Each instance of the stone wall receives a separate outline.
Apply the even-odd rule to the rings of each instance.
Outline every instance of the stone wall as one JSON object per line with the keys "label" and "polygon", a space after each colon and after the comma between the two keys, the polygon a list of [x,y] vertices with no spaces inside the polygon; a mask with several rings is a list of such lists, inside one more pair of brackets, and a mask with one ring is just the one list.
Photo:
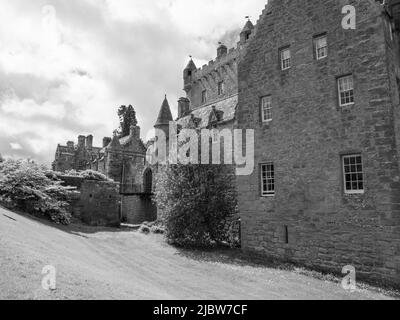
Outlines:
{"label": "stone wall", "polygon": [[94,226],[105,226],[118,227],[120,224],[120,201],[119,188],[118,184],[111,182],[85,181],[82,185],[80,199],[75,212],[79,214],[79,218],[85,223]]}
{"label": "stone wall", "polygon": [[[248,251],[254,251],[279,259],[338,273],[348,264],[356,267],[358,278],[400,286],[400,182],[398,141],[396,137],[398,119],[398,92],[393,83],[394,79],[387,65],[387,41],[384,35],[385,16],[378,2],[368,0],[350,1],[357,8],[357,30],[344,30],[341,26],[343,1],[331,0],[320,1],[302,0],[272,0],[264,11],[256,28],[256,32],[239,64],[239,92],[238,125],[243,129],[255,129],[255,170],[252,175],[238,178],[239,208],[242,224],[242,247]],[[358,195],[345,195],[343,187],[342,155],[359,153],[363,155],[366,193]],[[355,104],[349,107],[339,108],[338,100],[337,77],[353,74],[355,85]],[[275,168],[275,197],[262,197],[260,164],[273,161]],[[313,37],[323,33],[328,35],[328,57],[317,62],[313,53]],[[260,98],[271,94],[273,109],[273,122],[262,124],[260,117]],[[281,72],[279,60],[279,49],[289,45],[292,53],[292,68]]]}
{"label": "stone wall", "polygon": [[156,205],[152,201],[152,196],[148,195],[121,195],[121,207],[122,217],[123,221],[129,224],[140,224],[144,222],[152,222],[157,220],[157,209]]}

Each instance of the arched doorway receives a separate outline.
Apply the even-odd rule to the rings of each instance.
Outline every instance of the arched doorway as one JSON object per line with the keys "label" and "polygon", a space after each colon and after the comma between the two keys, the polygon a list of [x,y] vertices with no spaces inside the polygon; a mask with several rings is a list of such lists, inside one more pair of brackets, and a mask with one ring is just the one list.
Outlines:
{"label": "arched doorway", "polygon": [[144,179],[143,186],[144,184],[143,192],[146,194],[151,194],[153,191],[153,174],[151,169],[149,168],[147,168],[144,173]]}

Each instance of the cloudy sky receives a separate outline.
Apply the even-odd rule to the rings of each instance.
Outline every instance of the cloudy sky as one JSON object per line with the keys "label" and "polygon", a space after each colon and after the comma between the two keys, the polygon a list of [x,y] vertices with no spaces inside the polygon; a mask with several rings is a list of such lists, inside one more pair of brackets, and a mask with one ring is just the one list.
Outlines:
{"label": "cloudy sky", "polygon": [[118,123],[116,112],[119,106],[132,104],[136,109],[144,140],[156,119],[165,93],[167,93],[174,116],[177,114],[177,99],[183,95],[182,70],[187,63],[189,54],[193,56],[198,67],[215,57],[217,43],[221,40],[230,47],[236,43],[240,29],[244,26],[246,14],[252,16],[252,21],[257,20],[267,1],[263,0],[61,0],[0,0],[0,154],[7,157],[30,158],[48,164],[52,161],[57,144],[76,139],[79,134],[94,134],[96,145],[101,145],[103,136],[111,136]]}

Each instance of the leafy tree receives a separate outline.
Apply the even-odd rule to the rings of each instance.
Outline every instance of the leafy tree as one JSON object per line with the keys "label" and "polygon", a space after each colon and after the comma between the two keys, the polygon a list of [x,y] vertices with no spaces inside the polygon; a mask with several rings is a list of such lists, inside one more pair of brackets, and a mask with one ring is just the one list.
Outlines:
{"label": "leafy tree", "polygon": [[0,163],[4,162],[4,159],[0,153]]}
{"label": "leafy tree", "polygon": [[233,176],[227,166],[221,165],[172,165],[160,168],[157,180],[155,200],[159,208],[162,220],[166,228],[166,237],[171,243],[183,246],[206,247],[211,246],[217,243],[229,240],[225,229],[227,220],[235,214],[237,209],[236,192]]}
{"label": "leafy tree", "polygon": [[12,209],[21,210],[30,214],[43,216],[58,224],[69,224],[71,216],[68,210],[68,199],[70,192],[70,188],[61,186],[61,181],[53,177],[48,177],[48,169],[43,166],[38,165],[31,161],[13,160],[7,160],[0,163],[0,203]]}
{"label": "leafy tree", "polygon": [[129,135],[130,133],[130,127],[132,126],[136,126],[138,122],[137,123],[136,113],[132,105],[130,105],[127,107],[123,105],[123,106],[120,107],[118,111],[118,115],[120,120],[120,127],[118,133],[120,137],[124,137]]}

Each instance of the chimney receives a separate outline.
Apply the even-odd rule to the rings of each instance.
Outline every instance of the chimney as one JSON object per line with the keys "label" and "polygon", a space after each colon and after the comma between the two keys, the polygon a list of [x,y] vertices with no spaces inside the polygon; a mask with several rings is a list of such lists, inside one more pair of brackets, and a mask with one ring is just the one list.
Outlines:
{"label": "chimney", "polygon": [[222,56],[227,54],[228,50],[226,46],[221,43],[220,44],[220,45],[217,50],[217,56],[218,58],[222,57]]}
{"label": "chimney", "polygon": [[85,146],[86,137],[82,135],[81,134],[78,138],[78,148],[84,148]]}
{"label": "chimney", "polygon": [[188,114],[190,110],[190,100],[186,98],[183,97],[178,100],[178,117],[181,118]]}
{"label": "chimney", "polygon": [[92,149],[93,147],[93,135],[90,135],[86,137],[86,148],[88,149]]}
{"label": "chimney", "polygon": [[103,148],[107,147],[111,142],[113,140],[109,137],[104,137],[103,140]]}
{"label": "chimney", "polygon": [[70,149],[74,149],[74,142],[72,141],[68,141],[67,143],[67,147]]}
{"label": "chimney", "polygon": [[133,126],[133,124],[130,128],[130,136],[133,138],[140,139],[140,127],[138,126]]}

